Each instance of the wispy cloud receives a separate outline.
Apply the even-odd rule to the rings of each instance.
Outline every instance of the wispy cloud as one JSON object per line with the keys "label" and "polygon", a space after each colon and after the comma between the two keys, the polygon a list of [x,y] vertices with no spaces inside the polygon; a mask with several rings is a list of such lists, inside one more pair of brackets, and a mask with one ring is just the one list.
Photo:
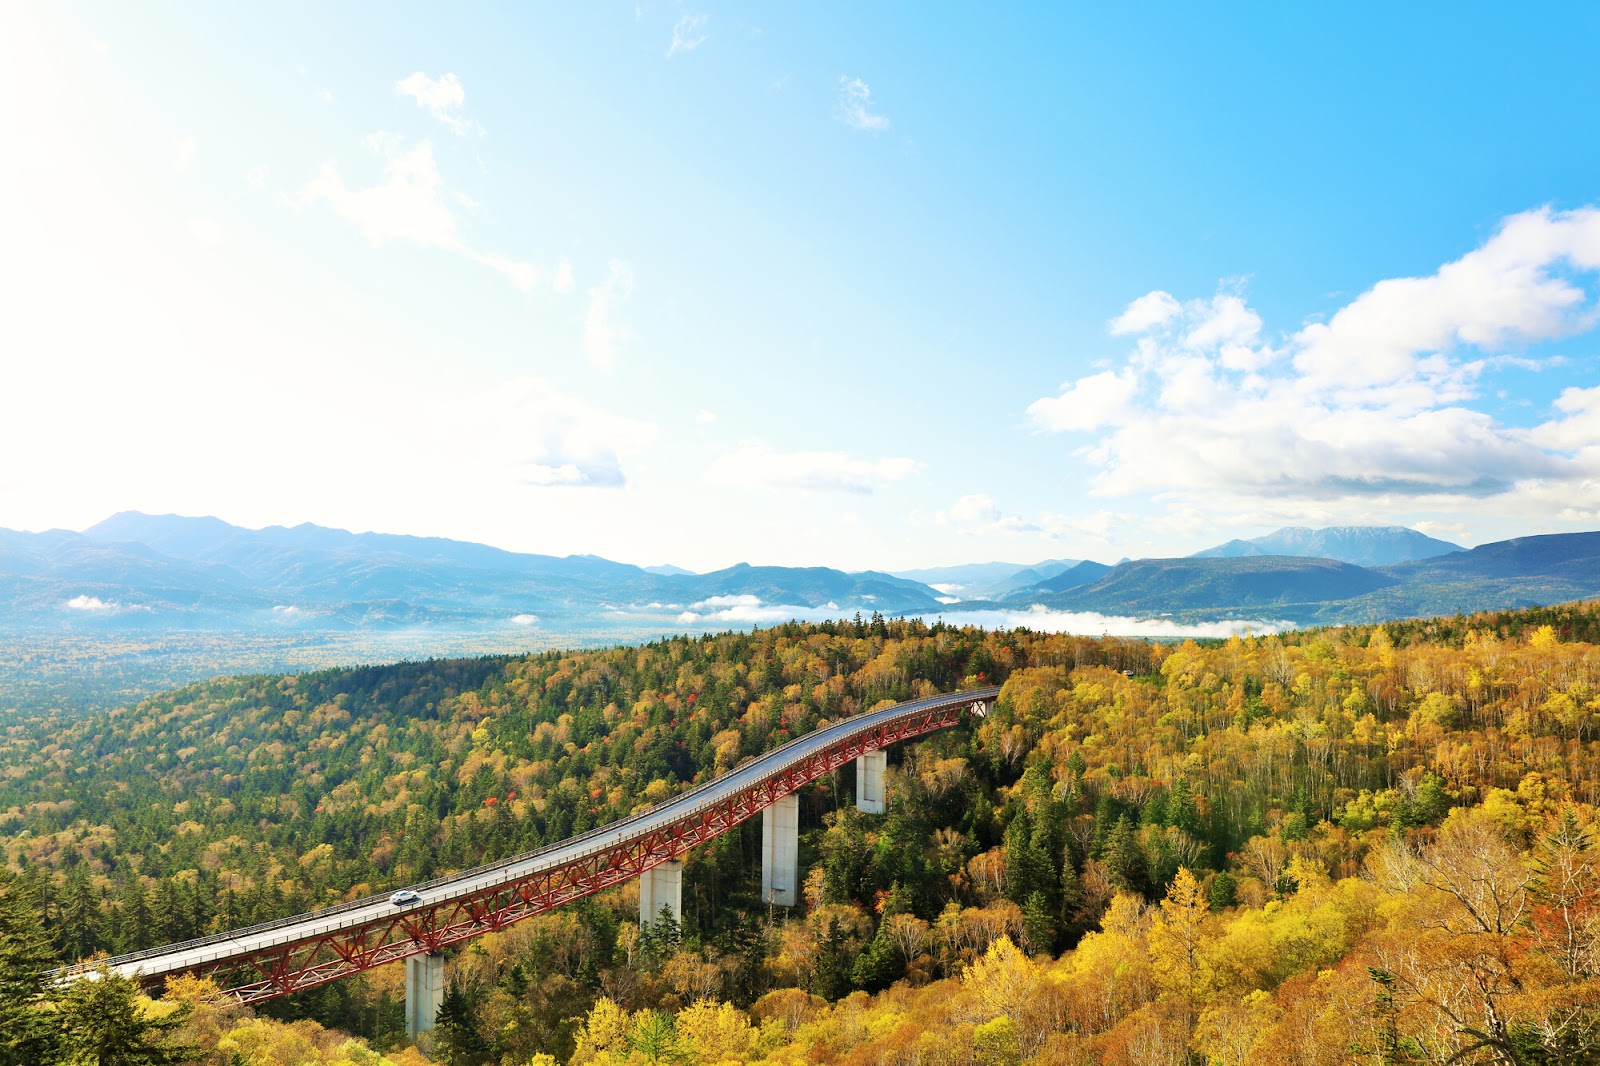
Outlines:
{"label": "wispy cloud", "polygon": [[891,457],[872,460],[858,458],[839,452],[808,451],[804,452],[775,452],[760,444],[745,444],[733,452],[717,457],[707,470],[706,479],[709,483],[726,487],[870,494],[887,483],[901,480],[918,472],[923,464],[909,458]]}
{"label": "wispy cloud", "polygon": [[464,117],[461,113],[465,100],[465,90],[457,75],[449,72],[436,79],[419,71],[397,82],[395,88],[398,93],[412,98],[437,120],[446,125],[459,135],[474,131],[483,132],[481,125]]}
{"label": "wispy cloud", "polygon": [[335,163],[325,162],[317,176],[299,190],[299,203],[325,202],[344,220],[357,227],[375,247],[400,240],[455,253],[496,271],[522,292],[531,292],[547,282],[561,292],[561,278],[503,254],[478,250],[464,241],[430,143],[423,142],[407,150],[399,134],[376,133],[367,139],[368,147],[385,157],[383,180],[373,187],[349,189]]}
{"label": "wispy cloud", "polygon": [[442,412],[434,427],[438,447],[453,455],[459,449],[461,461],[492,470],[495,482],[542,488],[615,488],[625,485],[624,460],[645,450],[657,436],[656,424],[599,409],[576,397],[558,391],[541,379],[525,378],[499,385],[492,393],[474,396]]}
{"label": "wispy cloud", "polygon": [[708,34],[704,32],[709,20],[708,14],[685,13],[674,26],[671,40],[666,55],[669,59],[678,54],[695,50],[708,39]]}
{"label": "wispy cloud", "polygon": [[589,304],[585,318],[584,347],[586,357],[593,366],[608,370],[614,367],[619,349],[631,339],[631,331],[625,323],[619,321],[620,310],[632,297],[635,279],[631,269],[622,261],[614,260],[609,263],[608,275],[605,281],[589,289]]}
{"label": "wispy cloud", "polygon": [[889,128],[891,122],[887,116],[873,112],[872,90],[864,80],[842,75],[839,80],[837,100],[838,115],[845,124],[855,129],[870,132],[881,132]]}

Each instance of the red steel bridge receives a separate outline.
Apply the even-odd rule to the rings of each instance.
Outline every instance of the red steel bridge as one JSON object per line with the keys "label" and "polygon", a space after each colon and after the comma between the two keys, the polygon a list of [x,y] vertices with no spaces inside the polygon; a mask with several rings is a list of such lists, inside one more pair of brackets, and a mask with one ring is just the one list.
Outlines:
{"label": "red steel bridge", "polygon": [[[111,970],[149,983],[179,972],[211,976],[227,994],[246,1004],[284,995],[409,957],[427,955],[615,885],[680,859],[689,849],[728,830],[844,764],[901,741],[952,726],[966,716],[984,717],[1000,691],[991,687],[914,700],[848,718],[791,741],[753,761],[638,814],[558,843],[498,862],[411,887],[417,901],[397,906],[382,896],[110,959]],[[416,1024],[431,1027],[429,1016]]]}

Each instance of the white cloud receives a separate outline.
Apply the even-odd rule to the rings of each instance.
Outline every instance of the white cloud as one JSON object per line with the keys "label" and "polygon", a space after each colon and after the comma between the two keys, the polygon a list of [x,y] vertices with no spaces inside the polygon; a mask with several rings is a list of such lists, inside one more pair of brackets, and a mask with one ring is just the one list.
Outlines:
{"label": "white cloud", "polygon": [[696,413],[695,418],[696,422],[704,425],[714,423],[717,419],[717,415],[713,412],[707,409],[702,408]]}
{"label": "white cloud", "polygon": [[840,76],[837,101],[838,114],[844,123],[858,130],[880,132],[889,128],[890,120],[884,115],[872,112],[871,88],[862,79]]}
{"label": "white cloud", "polygon": [[97,597],[81,594],[65,601],[64,605],[67,609],[94,612],[110,611],[119,609],[121,605],[115,601],[110,602],[104,601]]}
{"label": "white cloud", "polygon": [[820,607],[780,604],[766,605],[758,596],[743,594],[711,597],[704,601],[694,604],[676,616],[676,620],[680,625],[695,626],[713,622],[735,623],[741,625],[757,625],[770,624],[792,620],[813,621],[839,617],[841,610],[837,604],[831,602]]}
{"label": "white cloud", "polygon": [[[385,163],[383,184],[353,191],[346,186],[334,163],[325,163],[316,177],[299,191],[302,204],[324,199],[342,218],[356,226],[371,243],[379,246],[390,241],[405,240],[452,251],[462,250],[455,217],[439,196],[443,183],[430,145],[424,141],[409,152],[392,154]],[[368,138],[369,148],[395,147],[383,142],[382,134]]]}
{"label": "white cloud", "polygon": [[677,54],[694,50],[706,41],[708,36],[704,31],[709,21],[709,15],[685,13],[674,26],[671,41],[665,56],[670,58]]}
{"label": "white cloud", "polygon": [[464,119],[460,113],[465,101],[465,90],[456,74],[448,72],[436,80],[419,71],[397,82],[395,88],[398,93],[412,98],[435,118],[458,134],[465,134],[472,130],[483,131],[477,123]]}
{"label": "white cloud", "polygon": [[622,459],[646,449],[656,436],[656,425],[599,410],[536,379],[526,379],[500,390],[486,411],[498,411],[500,424],[492,430],[479,427],[473,431],[487,436],[486,445],[511,462],[516,474],[528,485],[615,488],[627,481],[622,472]]}
{"label": "white cloud", "polygon": [[177,174],[184,174],[191,168],[197,153],[197,139],[190,134],[174,139],[174,169]]}
{"label": "white cloud", "polygon": [[923,465],[909,458],[859,459],[840,452],[775,452],[760,444],[745,444],[734,451],[720,456],[712,462],[706,473],[706,480],[711,484],[740,489],[756,488],[869,494],[886,483],[901,480],[918,472]]}
{"label": "white cloud", "polygon": [[1074,430],[1088,430],[1118,420],[1138,389],[1138,379],[1130,368],[1126,368],[1120,372],[1106,371],[1066,384],[1059,396],[1042,398],[1031,404],[1027,410],[1034,423],[1042,428],[1055,431]]}
{"label": "white cloud", "polygon": [[539,621],[539,617],[533,614],[525,613],[521,613],[511,617],[511,623],[518,626],[526,627],[536,625]]}
{"label": "white cloud", "polygon": [[476,250],[464,242],[430,143],[422,142],[407,151],[400,135],[380,131],[366,138],[367,147],[385,157],[383,182],[357,190],[348,188],[335,164],[328,162],[299,192],[300,204],[324,201],[341,217],[358,228],[375,247],[394,241],[408,241],[458,254],[498,272],[520,291],[531,292],[546,280],[546,275],[533,265],[499,254]]}
{"label": "white cloud", "polygon": [[1004,512],[987,493],[962,496],[949,508],[936,514],[935,521],[938,525],[953,527],[959,535],[991,536],[996,535],[1019,536],[1057,540],[1084,533],[1104,539],[1097,524],[1091,520],[1050,513],[1031,518]]}
{"label": "white cloud", "polygon": [[1010,629],[1025,627],[1031,630],[1092,636],[1106,635],[1145,638],[1173,637],[1224,638],[1235,635],[1266,635],[1294,628],[1293,624],[1279,620],[1257,619],[1235,619],[1204,623],[1184,624],[1161,618],[1137,618],[1121,616],[1107,616],[1091,612],[1066,612],[1053,610],[1036,604],[1024,610],[960,611],[945,612],[941,617],[947,622],[958,625],[974,625],[992,629]]}
{"label": "white cloud", "polygon": [[292,605],[276,605],[271,608],[271,613],[280,617],[291,618],[299,615],[303,613],[299,607]]}
{"label": "white cloud", "polygon": [[1412,377],[1426,357],[1464,346],[1490,350],[1500,345],[1558,338],[1589,329],[1596,323],[1596,309],[1581,287],[1562,271],[1592,272],[1600,268],[1600,210],[1589,208],[1560,213],[1546,208],[1513,216],[1482,246],[1426,277],[1383,280],[1334,315],[1329,322],[1306,326],[1296,337],[1295,365],[1309,380],[1343,387],[1378,386]]}
{"label": "white cloud", "polygon": [[1181,306],[1173,296],[1164,291],[1156,290],[1134,300],[1122,314],[1110,323],[1110,332],[1114,335],[1137,333],[1168,323],[1181,313]]}
{"label": "white cloud", "polygon": [[992,498],[985,494],[974,494],[962,497],[947,511],[939,513],[937,520],[942,524],[973,524],[993,522],[1000,517],[1000,512]]}
{"label": "white cloud", "polygon": [[558,265],[552,283],[553,290],[559,295],[568,295],[575,291],[576,283],[572,266],[570,262],[564,259]]}
{"label": "white cloud", "polygon": [[469,252],[469,258],[500,273],[515,287],[525,293],[532,293],[540,284],[543,279],[541,272],[534,265],[514,260],[501,254]]}
{"label": "white cloud", "polygon": [[500,466],[498,481],[537,487],[619,487],[626,483],[622,460],[643,451],[656,438],[656,424],[600,410],[579,399],[557,391],[540,379],[527,378],[507,383],[490,394],[475,396],[452,411],[438,424],[439,448],[461,452],[463,461]]}
{"label": "white cloud", "polygon": [[615,364],[618,349],[631,339],[631,332],[626,325],[616,321],[621,306],[631,298],[634,286],[634,275],[625,263],[613,259],[609,264],[609,272],[606,281],[588,290],[589,304],[585,320],[584,345],[585,354],[590,363],[603,369],[611,369]]}
{"label": "white cloud", "polygon": [[262,165],[251,169],[245,176],[246,185],[253,191],[260,191],[264,188],[269,172],[269,167]]}
{"label": "white cloud", "polygon": [[1600,210],[1538,211],[1512,217],[1481,247],[1427,277],[1381,281],[1322,323],[1304,327],[1275,346],[1263,339],[1263,321],[1235,291],[1184,303],[1159,290],[1138,299],[1111,323],[1112,332],[1136,338],[1122,365],[1080,378],[1028,407],[1033,424],[1048,430],[1091,434],[1076,455],[1095,469],[1095,492],[1116,495],[1155,493],[1170,504],[1222,509],[1383,511],[1425,498],[1434,512],[1472,510],[1509,495],[1543,503],[1546,514],[1565,507],[1600,509],[1600,390],[1568,389],[1545,422],[1528,428],[1504,424],[1477,402],[1480,379],[1506,363],[1496,346],[1562,338],[1596,325],[1596,304],[1587,294],[1600,267]]}

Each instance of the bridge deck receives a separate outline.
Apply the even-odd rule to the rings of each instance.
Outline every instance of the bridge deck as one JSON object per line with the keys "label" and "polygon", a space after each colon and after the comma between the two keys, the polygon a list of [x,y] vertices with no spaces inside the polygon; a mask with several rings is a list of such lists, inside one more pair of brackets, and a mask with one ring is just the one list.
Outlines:
{"label": "bridge deck", "polygon": [[411,887],[421,900],[398,908],[380,896],[191,941],[147,950],[109,960],[114,971],[146,981],[179,972],[210,973],[242,1002],[257,1002],[425,951],[434,951],[633,877],[738,824],[776,800],[850,760],[898,741],[952,725],[968,712],[983,714],[1000,690],[985,688],[910,701],[839,721],[790,742],[745,765],[642,812],[565,841],[488,865]]}

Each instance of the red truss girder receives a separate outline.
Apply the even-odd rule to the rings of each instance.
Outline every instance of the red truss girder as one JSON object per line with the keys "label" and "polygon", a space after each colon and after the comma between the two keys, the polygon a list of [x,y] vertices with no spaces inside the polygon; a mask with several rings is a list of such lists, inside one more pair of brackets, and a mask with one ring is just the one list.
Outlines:
{"label": "red truss girder", "polygon": [[[616,844],[563,865],[431,905],[416,906],[375,921],[300,941],[208,963],[192,972],[215,977],[227,993],[246,1005],[305,989],[413,955],[440,950],[629,880],[740,824],[779,799],[864,754],[955,724],[966,713],[984,714],[987,700],[946,704],[863,730],[779,770],[744,790],[712,802],[655,831],[619,840]],[[251,969],[260,979],[249,979]]]}

